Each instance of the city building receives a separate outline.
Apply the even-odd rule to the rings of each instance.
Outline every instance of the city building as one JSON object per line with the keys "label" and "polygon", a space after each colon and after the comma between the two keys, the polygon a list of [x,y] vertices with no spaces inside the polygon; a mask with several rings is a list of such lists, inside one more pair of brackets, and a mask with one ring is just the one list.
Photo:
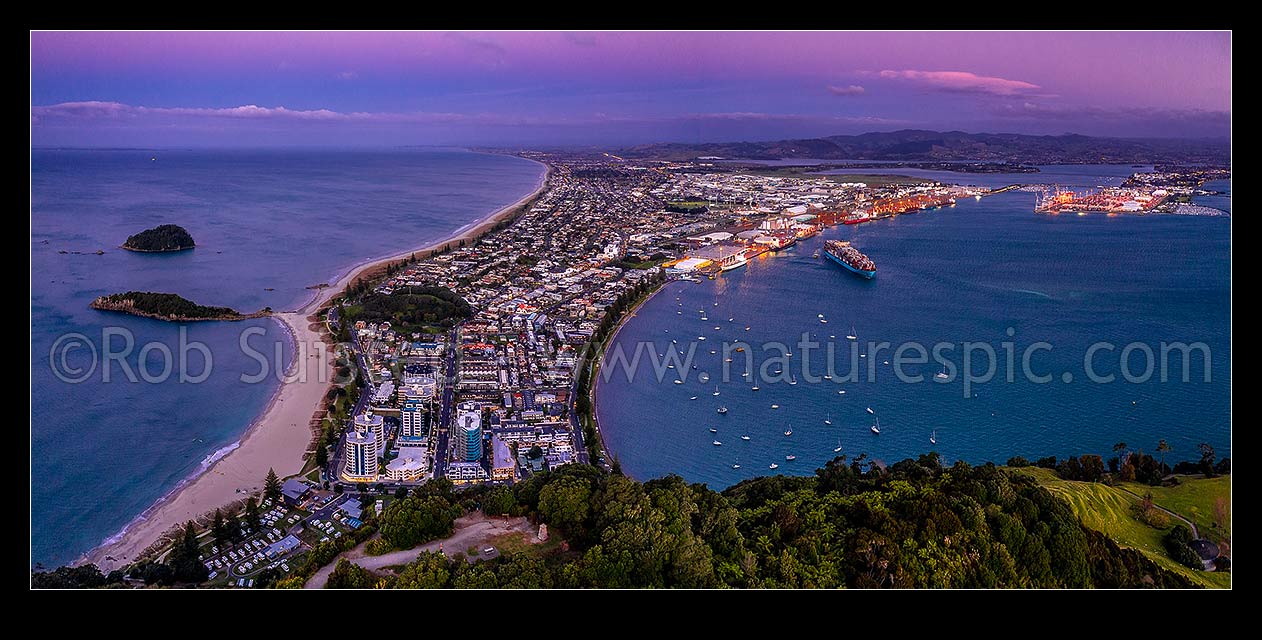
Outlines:
{"label": "city building", "polygon": [[508,481],[515,479],[515,462],[509,445],[497,436],[491,436],[491,480]]}
{"label": "city building", "polygon": [[387,463],[384,478],[394,482],[411,482],[423,480],[429,468],[424,456],[414,456],[421,448],[408,447],[403,450],[399,457]]}
{"label": "city building", "polygon": [[448,465],[446,477],[454,482],[469,482],[482,480],[486,480],[489,476],[480,463],[472,462],[457,461]]}
{"label": "city building", "polygon": [[356,430],[363,430],[369,432],[372,436],[375,442],[376,448],[375,452],[378,457],[384,455],[385,449],[384,422],[382,417],[369,410],[362,414],[354,417],[354,426]]}
{"label": "city building", "polygon": [[482,441],[481,410],[475,403],[461,403],[458,408],[456,423],[452,436],[455,448],[457,461],[476,462],[481,461],[482,453]]}
{"label": "city building", "polygon": [[345,439],[345,464],[341,474],[342,479],[351,482],[375,482],[378,478],[378,456],[376,439],[372,432],[362,428],[357,424],[355,429],[348,433]]}
{"label": "city building", "polygon": [[425,428],[425,410],[421,402],[412,400],[408,400],[403,406],[400,413],[401,425],[399,435],[401,439],[418,439],[423,437]]}

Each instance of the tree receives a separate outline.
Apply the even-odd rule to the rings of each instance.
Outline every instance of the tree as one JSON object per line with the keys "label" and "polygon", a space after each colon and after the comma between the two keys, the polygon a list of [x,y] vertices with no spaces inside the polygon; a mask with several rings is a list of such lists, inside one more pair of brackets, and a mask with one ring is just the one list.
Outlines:
{"label": "tree", "polygon": [[459,505],[453,505],[441,496],[428,496],[414,495],[402,500],[393,501],[383,512],[379,519],[379,525],[382,537],[397,549],[409,549],[421,543],[438,538],[449,536],[453,530],[454,520],[463,513]]}
{"label": "tree", "polygon": [[244,521],[247,526],[256,531],[260,529],[261,517],[258,500],[252,496],[247,501],[244,511]]}
{"label": "tree", "polygon": [[1127,448],[1127,442],[1119,442],[1112,446],[1112,451],[1119,456],[1119,458],[1125,459],[1126,457],[1125,452]]}
{"label": "tree", "polygon": [[1164,461],[1165,454],[1173,449],[1172,448],[1165,439],[1160,439],[1156,449],[1161,456],[1161,467],[1163,475],[1166,473],[1167,468]]}
{"label": "tree", "polygon": [[377,581],[376,576],[369,571],[350,562],[345,558],[341,558],[325,584],[325,589],[363,589],[372,588]]}
{"label": "tree", "polygon": [[590,484],[583,479],[572,476],[563,476],[551,482],[539,493],[539,511],[547,523],[557,526],[570,535],[581,534],[583,524],[587,517],[592,500]]}
{"label": "tree", "polygon": [[423,589],[446,588],[451,575],[450,565],[448,559],[440,553],[422,552],[415,561],[405,567],[399,574],[395,584],[395,588],[418,589]]}
{"label": "tree", "polygon": [[542,448],[537,444],[535,444],[528,450],[527,457],[532,460],[541,458],[543,454]]}
{"label": "tree", "polygon": [[282,495],[281,490],[281,484],[279,479],[273,469],[269,468],[265,481],[264,490],[264,498],[274,502],[279,501]]}
{"label": "tree", "polygon": [[482,500],[482,510],[486,515],[493,516],[505,515],[509,514],[516,505],[516,501],[512,491],[506,487],[502,486],[498,486],[491,489]]}
{"label": "tree", "polygon": [[326,445],[322,442],[317,447],[315,454],[315,463],[320,469],[328,465],[328,450]]}
{"label": "tree", "polygon": [[211,530],[212,537],[219,546],[225,550],[230,547],[233,541],[221,510],[216,508],[212,521]]}
{"label": "tree", "polygon": [[1214,449],[1209,443],[1202,443],[1197,446],[1201,456],[1200,463],[1203,475],[1208,478],[1215,477],[1214,463],[1216,458]]}
{"label": "tree", "polygon": [[190,521],[185,524],[182,535],[173,547],[169,555],[167,564],[170,568],[174,579],[181,582],[198,583],[205,581],[208,576],[208,571],[199,558],[199,545],[194,524]]}

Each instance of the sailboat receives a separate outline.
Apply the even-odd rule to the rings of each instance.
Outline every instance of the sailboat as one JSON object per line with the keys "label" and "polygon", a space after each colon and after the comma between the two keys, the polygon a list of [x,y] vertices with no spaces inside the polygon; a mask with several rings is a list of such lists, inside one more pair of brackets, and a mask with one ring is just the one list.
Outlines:
{"label": "sailboat", "polygon": [[936,445],[937,443],[936,434],[936,430],[933,430],[930,437],[930,443]]}
{"label": "sailboat", "polygon": [[716,383],[716,388],[713,394],[715,396],[721,395],[720,394],[719,389],[717,384]]}
{"label": "sailboat", "polygon": [[791,436],[793,432],[791,428],[791,426],[789,426],[784,433],[785,436]]}
{"label": "sailboat", "polygon": [[846,336],[847,339],[852,340],[856,340],[856,332],[854,328],[854,325],[852,325],[852,329],[851,333]]}
{"label": "sailboat", "polygon": [[753,386],[751,390],[753,391],[757,391],[761,388],[760,387],[756,385],[754,386]]}
{"label": "sailboat", "polygon": [[838,443],[838,445],[833,450],[834,453],[839,453],[842,449],[841,441],[839,438]]}
{"label": "sailboat", "polygon": [[830,418],[830,414],[826,414],[826,419],[824,420],[824,424],[832,426],[832,422]]}
{"label": "sailboat", "polygon": [[740,467],[742,466],[738,463],[734,463],[732,466],[733,470],[742,468]]}
{"label": "sailboat", "polygon": [[879,422],[879,418],[877,418],[875,423],[871,428],[871,430],[874,434],[879,435],[880,433]]}
{"label": "sailboat", "polygon": [[948,379],[949,377],[945,364],[944,363],[942,371],[935,375],[935,378],[942,379]]}

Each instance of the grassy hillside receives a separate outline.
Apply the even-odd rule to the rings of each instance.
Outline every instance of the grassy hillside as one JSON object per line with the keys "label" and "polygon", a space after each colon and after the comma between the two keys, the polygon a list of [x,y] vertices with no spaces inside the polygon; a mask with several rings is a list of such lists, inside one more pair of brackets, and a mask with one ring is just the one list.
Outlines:
{"label": "grassy hillside", "polygon": [[[1151,487],[1135,483],[1123,483],[1123,487],[1138,495],[1151,492],[1155,504],[1179,514],[1192,521],[1198,528],[1201,536],[1221,544],[1230,541],[1231,531],[1231,476],[1221,476],[1207,479],[1199,476],[1178,476],[1181,484],[1175,487]],[[1215,503],[1220,497],[1224,500],[1226,507],[1226,525],[1225,530],[1215,526]]]}
{"label": "grassy hillside", "polygon": [[[1162,546],[1162,538],[1169,529],[1157,529],[1144,524],[1135,517],[1132,507],[1141,501],[1137,496],[1121,489],[1098,483],[1062,480],[1050,469],[1027,467],[1008,471],[1028,474],[1036,478],[1041,486],[1067,501],[1080,520],[1088,527],[1107,535],[1122,546],[1137,549],[1166,569],[1176,572],[1210,588],[1226,588],[1231,586],[1230,573],[1205,572],[1188,569],[1169,558]],[[1180,486],[1154,488],[1138,485],[1129,488],[1142,496],[1143,490],[1151,490],[1156,504],[1189,517],[1185,510],[1174,505],[1195,505],[1203,511],[1207,503],[1206,522],[1212,519],[1212,504],[1217,491],[1229,486],[1229,477],[1205,481],[1199,479],[1185,480]],[[1201,522],[1194,520],[1200,528]]]}

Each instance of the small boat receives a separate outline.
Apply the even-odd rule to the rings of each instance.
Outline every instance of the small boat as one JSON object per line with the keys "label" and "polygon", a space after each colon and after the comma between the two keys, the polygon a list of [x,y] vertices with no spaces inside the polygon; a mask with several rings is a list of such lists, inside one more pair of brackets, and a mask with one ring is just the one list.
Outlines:
{"label": "small boat", "polygon": [[718,353],[714,350],[710,350],[710,354],[715,354]]}
{"label": "small boat", "polygon": [[821,313],[822,314],[817,314],[817,317],[821,319],[825,318],[823,317],[825,316]]}
{"label": "small boat", "polygon": [[750,331],[750,327],[748,326],[747,325],[744,329],[744,331]]}
{"label": "small boat", "polygon": [[735,352],[741,353],[739,352],[743,352],[746,350],[742,347],[737,347],[735,350]]}
{"label": "small boat", "polygon": [[740,469],[741,467],[739,463],[736,463],[732,465],[733,470],[734,469]]}
{"label": "small boat", "polygon": [[696,400],[697,398],[697,396],[693,396],[688,399],[690,400]]}
{"label": "small boat", "polygon": [[730,322],[728,323],[734,322],[734,318],[729,318],[728,322]]}
{"label": "small boat", "polygon": [[826,374],[822,377],[826,380],[831,380],[832,378],[832,376],[828,374]]}
{"label": "small boat", "polygon": [[792,431],[791,427],[789,427],[784,433],[785,437],[791,436],[793,432]]}
{"label": "small boat", "polygon": [[722,406],[717,409],[718,414],[725,414],[729,411],[728,410],[725,406]]}
{"label": "small boat", "polygon": [[944,364],[942,371],[936,374],[934,378],[941,379],[947,379],[950,377],[947,373],[946,367]]}
{"label": "small boat", "polygon": [[866,409],[869,414],[874,414],[873,408],[869,407]]}
{"label": "small boat", "polygon": [[937,445],[936,433],[936,430],[935,430],[931,433],[930,440],[931,444]]}
{"label": "small boat", "polygon": [[678,379],[674,381],[674,384],[683,384],[683,381]]}
{"label": "small boat", "polygon": [[838,443],[838,445],[833,450],[834,453],[839,453],[842,449],[841,441],[839,438]]}
{"label": "small boat", "polygon": [[832,426],[832,422],[829,414],[826,414],[826,419],[824,420],[824,424]]}
{"label": "small boat", "polygon": [[769,466],[769,469],[773,470],[777,469],[779,465],[775,463],[771,463]]}
{"label": "small boat", "polygon": [[873,433],[877,435],[881,434],[879,426],[879,418],[877,418],[876,423],[870,428]]}
{"label": "small boat", "polygon": [[838,390],[838,394],[840,395],[844,395],[846,392],[844,389],[842,390]]}
{"label": "small boat", "polygon": [[721,327],[716,325],[714,328],[714,330],[721,330]]}
{"label": "small boat", "polygon": [[797,383],[798,382],[794,379],[795,380],[790,380],[789,383],[791,385],[796,385]]}
{"label": "small boat", "polygon": [[741,439],[745,441],[749,441],[750,440],[750,436],[746,435],[742,435],[741,438]]}
{"label": "small boat", "polygon": [[726,357],[725,362],[730,363],[734,362],[732,358],[727,358]]}
{"label": "small boat", "polygon": [[704,341],[707,339],[703,336],[699,336],[698,339],[700,341]]}
{"label": "small boat", "polygon": [[780,405],[776,404],[772,404],[771,407],[771,409],[778,409]]}
{"label": "small boat", "polygon": [[719,303],[715,302],[713,304],[714,307],[717,307]]}
{"label": "small boat", "polygon": [[676,367],[672,364],[667,366],[669,369],[673,369]]}
{"label": "small boat", "polygon": [[791,454],[785,456],[786,461],[792,461],[796,460],[796,456]]}
{"label": "small boat", "polygon": [[820,323],[823,324],[827,324],[828,321],[825,319],[820,319]]}
{"label": "small boat", "polygon": [[761,388],[756,385],[754,386],[753,386],[751,390],[753,391],[757,391]]}
{"label": "small boat", "polygon": [[713,428],[713,427],[708,430],[712,433],[717,433],[717,428]]}
{"label": "small boat", "polygon": [[867,356],[867,354],[860,354],[861,359],[862,358],[866,358]]}
{"label": "small boat", "polygon": [[677,344],[677,340],[675,339],[673,339],[672,342],[672,344]]}
{"label": "small boat", "polygon": [[715,446],[721,446],[722,444],[720,441],[716,440],[711,443]]}
{"label": "small boat", "polygon": [[816,259],[818,259],[820,255],[820,254],[819,250],[817,250],[813,253],[812,257]]}

